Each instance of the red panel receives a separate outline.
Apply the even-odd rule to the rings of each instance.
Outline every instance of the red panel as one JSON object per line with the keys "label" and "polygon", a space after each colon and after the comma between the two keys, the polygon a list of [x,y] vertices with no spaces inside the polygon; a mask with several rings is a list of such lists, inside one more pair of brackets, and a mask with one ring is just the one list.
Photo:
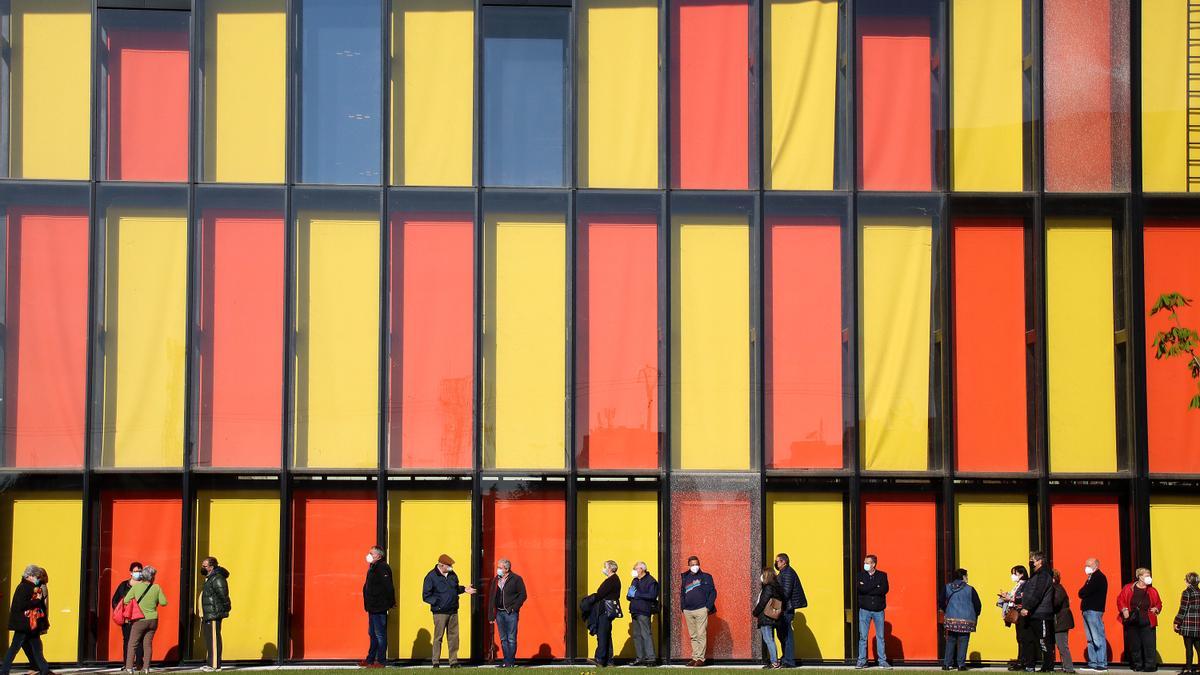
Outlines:
{"label": "red panel", "polygon": [[471,214],[396,214],[391,220],[391,346],[389,408],[391,465],[412,468],[470,468],[472,440],[474,329],[474,283],[473,222]]}
{"label": "red panel", "polygon": [[1173,323],[1163,313],[1149,318],[1149,310],[1161,294],[1177,291],[1194,302],[1178,313],[1182,326],[1200,330],[1200,266],[1196,263],[1200,242],[1200,220],[1171,221],[1147,219],[1144,236],[1146,331],[1147,404],[1150,471],[1157,473],[1200,473],[1200,412],[1188,409],[1188,403],[1197,392],[1196,382],[1192,379],[1182,357],[1156,361],[1150,342],[1159,331],[1169,330]]}
{"label": "red panel", "polygon": [[929,19],[922,17],[860,17],[858,21],[860,72],[860,172],[863,190],[930,190],[932,173],[931,76],[931,33]]}
{"label": "red panel", "polygon": [[1050,554],[1053,567],[1060,571],[1063,585],[1068,594],[1076,626],[1069,634],[1071,652],[1080,662],[1086,659],[1086,639],[1077,592],[1087,579],[1084,570],[1086,559],[1094,557],[1099,559],[1109,582],[1107,609],[1104,616],[1106,635],[1110,649],[1110,660],[1121,655],[1123,647],[1123,627],[1117,619],[1116,598],[1126,577],[1121,568],[1120,511],[1116,498],[1099,496],[1079,497],[1056,496],[1051,498],[1052,541]]}
{"label": "red panel", "polygon": [[183,181],[187,180],[188,138],[188,36],[186,32],[138,31],[109,30],[108,120],[108,179],[120,180]]}
{"label": "red panel", "polygon": [[335,493],[298,493],[293,500],[292,582],[290,603],[291,629],[290,659],[332,659],[361,658],[367,649],[367,616],[363,610],[362,590],[367,568],[364,557],[371,547],[376,545],[376,495],[371,492],[341,492]]}
{"label": "red panel", "polygon": [[[936,505],[931,496],[883,495],[864,497],[864,555],[868,553],[878,556],[878,569],[887,572],[890,590],[887,596],[886,621],[887,628],[886,647],[889,661],[909,659],[933,659],[938,657],[937,624],[937,528]],[[873,651],[874,637],[870,642]]]}
{"label": "red panel", "polygon": [[674,658],[690,657],[690,642],[678,606],[681,579],[679,575],[685,570],[687,557],[694,555],[700,558],[702,569],[712,575],[718,593],[716,613],[709,616],[707,627],[707,650],[709,659],[750,659],[752,641],[745,636],[755,635],[756,623],[748,610],[753,606],[747,576],[759,572],[751,569],[750,547],[746,537],[751,531],[750,501],[746,493],[728,492],[681,492],[673,495],[672,512],[673,527],[672,542],[675,569],[663,572],[670,575],[670,591],[673,595],[672,605],[677,608],[672,617],[674,635],[671,642]]}
{"label": "red panel", "polygon": [[[483,535],[485,581],[481,586],[485,611],[489,611],[497,561],[501,558],[510,559],[512,571],[523,577],[529,599],[521,609],[516,658],[559,659],[565,656],[566,630],[565,602],[566,594],[566,503],[561,491],[516,494],[486,495],[483,501],[484,530]],[[500,656],[498,631],[492,629],[486,647],[496,646],[497,661]]]}
{"label": "red panel", "polygon": [[1025,318],[1024,227],[1020,218],[955,218],[954,223],[954,285],[955,427],[958,471],[1026,471],[1029,467],[1028,452]]}
{"label": "red panel", "polygon": [[837,218],[769,218],[766,266],[766,371],[768,466],[772,468],[839,468],[843,466],[841,260],[841,227]]}
{"label": "red panel", "polygon": [[673,164],[673,186],[691,189],[746,189],[749,185],[749,103],[748,2],[744,0],[672,0],[671,64],[673,71],[671,98]]}
{"label": "red panel", "polygon": [[596,469],[654,468],[658,466],[658,304],[657,223],[653,216],[607,216],[581,215],[577,303],[577,361],[579,466]]}
{"label": "red panel", "polygon": [[108,620],[111,610],[111,598],[120,582],[128,578],[128,565],[134,561],[159,570],[155,582],[161,587],[169,604],[158,609],[160,630],[155,635],[153,661],[178,660],[180,656],[178,635],[179,609],[185,602],[180,593],[182,502],[177,494],[161,493],[121,494],[104,493],[101,498],[100,574],[99,579],[97,652],[100,660],[123,661],[121,628]]}
{"label": "red panel", "polygon": [[86,210],[45,208],[36,210],[13,208],[8,213],[7,328],[6,409],[5,442],[9,451],[8,464],[17,468],[79,466],[83,463],[86,404],[86,354],[88,335],[88,219]]}
{"label": "red panel", "polygon": [[205,466],[246,467],[278,467],[280,463],[283,366],[284,251],[285,246],[283,214],[276,212],[206,210],[202,217],[201,282],[200,390],[199,463]]}

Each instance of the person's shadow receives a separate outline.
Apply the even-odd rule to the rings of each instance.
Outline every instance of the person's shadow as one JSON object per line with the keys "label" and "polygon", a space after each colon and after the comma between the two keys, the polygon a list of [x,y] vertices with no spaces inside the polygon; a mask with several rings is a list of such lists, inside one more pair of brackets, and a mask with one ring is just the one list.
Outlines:
{"label": "person's shadow", "polygon": [[537,660],[543,660],[547,661],[552,660],[555,658],[548,643],[542,643],[539,647],[538,651],[533,655],[532,659]]}
{"label": "person's shadow", "polygon": [[895,636],[891,622],[885,621],[885,647],[889,663],[903,660],[905,656],[904,652],[903,641]]}
{"label": "person's shadow", "polygon": [[273,661],[277,659],[278,655],[278,648],[276,644],[271,642],[268,642],[263,645],[261,652],[261,658],[265,661]]}
{"label": "person's shadow", "polygon": [[417,631],[411,650],[412,658],[430,658],[432,655],[432,637],[430,631],[426,628],[422,628]]}
{"label": "person's shadow", "polygon": [[808,624],[807,618],[802,612],[797,612],[793,627],[793,636],[796,657],[818,660],[823,658],[820,646],[813,632]]}
{"label": "person's shadow", "polygon": [[709,653],[713,658],[729,658],[733,656],[734,645],[729,624],[724,618],[716,614],[710,614],[707,623],[707,638]]}

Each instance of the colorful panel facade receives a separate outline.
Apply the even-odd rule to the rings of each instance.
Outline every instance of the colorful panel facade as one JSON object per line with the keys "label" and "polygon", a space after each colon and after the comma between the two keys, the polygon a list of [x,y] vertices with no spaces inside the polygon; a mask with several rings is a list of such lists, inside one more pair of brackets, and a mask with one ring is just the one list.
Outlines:
{"label": "colorful panel facade", "polygon": [[1011,590],[1010,571],[1014,565],[1027,566],[1030,543],[1029,501],[1024,496],[991,494],[959,495],[955,504],[956,539],[955,566],[967,569],[969,579],[977,589],[985,606],[977,631],[970,640],[970,661],[1003,661],[1017,657],[1017,646],[1012,629],[1007,627],[993,613],[989,618],[988,611],[999,612],[987,605],[987,601],[994,602],[995,592]]}
{"label": "colorful panel facade", "polygon": [[[937,568],[937,505],[932,496],[872,495],[864,497],[862,518],[864,524],[863,553],[878,556],[878,569],[888,572],[889,587],[886,616],[890,629],[885,632],[885,649],[889,659],[935,659],[939,655],[936,632],[938,587],[936,575],[930,573]],[[874,637],[870,647],[874,654]]]}
{"label": "colorful panel facade", "polygon": [[[843,499],[840,493],[777,493],[767,495],[767,549],[763,556],[772,560],[780,553],[788,553],[791,564],[802,581],[809,606],[797,612],[793,623],[795,655],[798,660],[840,660],[846,656],[844,632],[846,618],[843,599],[845,577]],[[811,541],[822,541],[821,547],[808,547]]]}

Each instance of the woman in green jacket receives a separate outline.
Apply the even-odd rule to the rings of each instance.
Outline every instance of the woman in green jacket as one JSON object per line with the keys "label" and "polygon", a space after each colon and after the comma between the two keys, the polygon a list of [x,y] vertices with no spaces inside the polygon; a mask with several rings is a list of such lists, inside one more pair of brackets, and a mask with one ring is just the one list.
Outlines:
{"label": "woman in green jacket", "polygon": [[129,647],[125,656],[125,673],[133,673],[135,665],[136,645],[141,645],[143,654],[143,674],[149,671],[152,658],[153,640],[158,624],[158,607],[168,605],[167,599],[162,589],[155,581],[157,570],[152,566],[147,565],[142,568],[141,582],[133,583],[123,601],[124,603],[137,602],[145,618],[134,621],[130,633]]}

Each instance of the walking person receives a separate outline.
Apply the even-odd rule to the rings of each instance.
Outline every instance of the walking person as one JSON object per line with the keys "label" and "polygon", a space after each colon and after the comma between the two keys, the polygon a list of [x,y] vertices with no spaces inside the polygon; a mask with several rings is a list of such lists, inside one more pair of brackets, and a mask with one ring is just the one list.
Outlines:
{"label": "walking person", "polygon": [[[1185,653],[1185,663],[1182,673],[1196,673],[1200,667],[1200,590],[1198,586],[1200,582],[1200,576],[1195,572],[1189,572],[1185,577],[1185,587],[1182,593],[1178,612],[1174,619],[1173,624],[1175,632],[1181,636],[1183,640]],[[1194,650],[1198,659],[1194,666],[1192,660]]]}
{"label": "walking person", "polygon": [[594,655],[595,665],[599,667],[612,666],[614,653],[612,637],[612,624],[615,618],[621,615],[619,603],[620,595],[620,583],[616,573],[620,569],[615,561],[609,560],[602,565],[603,580],[595,592],[596,614],[597,624],[596,628],[597,646]]}
{"label": "walking person", "polygon": [[1085,561],[1084,570],[1087,578],[1078,592],[1080,603],[1080,610],[1087,641],[1087,664],[1089,669],[1102,672],[1107,670],[1108,658],[1108,650],[1103,615],[1106,609],[1108,590],[1107,579],[1100,567],[1100,561],[1096,558],[1090,558]]}
{"label": "walking person", "polygon": [[691,658],[686,665],[690,667],[699,667],[704,665],[706,658],[708,616],[716,612],[717,590],[712,576],[701,569],[699,557],[693,555],[688,558],[688,569],[681,574],[680,599],[680,606],[689,637],[691,649]]}
{"label": "walking person", "polygon": [[939,604],[944,616],[945,649],[942,670],[946,671],[951,670],[966,671],[966,659],[971,632],[975,632],[982,609],[982,604],[976,589],[969,585],[967,570],[960,568],[953,573],[951,581],[944,586]]}
{"label": "walking person", "polygon": [[1153,672],[1157,670],[1156,633],[1158,615],[1162,609],[1161,599],[1157,591],[1152,585],[1152,576],[1150,570],[1145,568],[1138,568],[1135,572],[1134,581],[1123,587],[1117,597],[1116,603],[1123,625],[1127,657],[1131,670],[1139,672]]}
{"label": "walking person", "polygon": [[886,596],[889,590],[887,573],[877,569],[878,557],[869,553],[863,560],[863,569],[857,573],[856,582],[858,614],[858,653],[855,668],[860,669],[867,667],[868,655],[867,651],[870,626],[874,622],[878,665],[881,669],[892,669],[887,660],[885,642],[885,620]]}
{"label": "walking person", "polygon": [[757,625],[770,659],[766,669],[779,669],[781,666],[775,640],[776,623],[782,619],[786,596],[778,581],[774,568],[768,567],[763,569],[760,579],[761,591],[752,613],[753,617],[757,619]]}
{"label": "walking person", "polygon": [[44,571],[40,567],[30,564],[23,570],[21,580],[12,592],[8,628],[11,633],[9,646],[0,670],[0,675],[9,675],[17,652],[24,651],[32,667],[36,668],[40,675],[50,674],[49,666],[45,659],[41,637],[49,629],[48,612],[48,598],[42,582]]}
{"label": "walking person", "polygon": [[1075,627],[1074,617],[1070,609],[1070,602],[1069,595],[1061,583],[1061,575],[1059,570],[1053,570],[1052,575],[1054,586],[1054,619],[1055,641],[1064,673],[1075,673],[1074,667],[1069,645],[1069,631]]}
{"label": "walking person", "polygon": [[357,665],[366,668],[383,668],[387,652],[387,624],[388,612],[396,605],[395,590],[391,568],[385,560],[385,552],[380,546],[370,548],[365,557],[368,567],[363,588],[364,609],[368,615],[369,646],[366,658]]}
{"label": "walking person", "polygon": [[637,658],[630,665],[657,666],[657,660],[652,628],[652,617],[659,612],[659,583],[647,570],[646,563],[639,561],[634,566],[632,572],[633,580],[626,594],[632,619],[631,630]]}
{"label": "walking person", "polygon": [[793,626],[796,610],[805,608],[808,604],[800,578],[790,563],[790,557],[785,553],[778,553],[775,562],[779,585],[784,595],[784,613],[776,623],[775,632],[782,648],[780,656],[781,666],[787,668],[797,667]]}
{"label": "walking person", "polygon": [[996,605],[1000,608],[1006,627],[1012,625],[1018,648],[1017,658],[1008,665],[1009,671],[1023,671],[1027,664],[1033,663],[1036,650],[1036,638],[1030,626],[1031,618],[1020,615],[1021,603],[1024,587],[1029,578],[1027,570],[1024,565],[1015,565],[1010,570],[1010,576],[1014,585],[1010,591],[998,593],[998,600]]}
{"label": "walking person", "polygon": [[517,643],[520,610],[527,598],[526,588],[522,578],[511,571],[511,561],[502,557],[497,563],[496,578],[493,588],[490,610],[490,621],[496,625],[499,632],[503,660],[499,667],[504,668],[516,667],[515,658]]}
{"label": "walking person", "polygon": [[[141,580],[142,572],[142,566],[140,562],[135,561],[130,563],[128,570],[130,575],[128,579],[122,580],[118,585],[111,599],[111,606],[114,610],[123,600],[133,583]],[[121,623],[122,641],[121,657],[122,663],[129,648],[131,626],[131,622]],[[142,668],[143,657],[140,643],[136,646],[135,663],[135,668]]]}
{"label": "walking person", "polygon": [[130,632],[130,647],[126,652],[124,672],[129,673],[135,672],[136,645],[142,645],[143,659],[140,672],[145,673],[149,672],[153,657],[153,641],[158,625],[158,608],[167,605],[168,601],[161,587],[156,583],[157,571],[153,566],[143,566],[141,579],[133,584],[122,601],[126,603],[136,602],[144,617],[134,622]]}
{"label": "walking person", "polygon": [[200,573],[204,580],[200,598],[202,629],[206,646],[206,665],[201,669],[207,672],[221,670],[222,648],[221,625],[223,620],[229,616],[231,605],[228,583],[229,571],[219,565],[215,557],[210,556],[201,560]]}
{"label": "walking person", "polygon": [[434,628],[432,644],[432,667],[437,668],[440,664],[441,648],[444,635],[448,646],[449,667],[458,669],[459,627],[458,613],[459,609],[459,596],[464,593],[472,596],[476,592],[472,585],[461,585],[453,567],[454,561],[448,554],[441,554],[435,566],[426,575],[423,583],[422,594],[423,601],[431,606]]}

